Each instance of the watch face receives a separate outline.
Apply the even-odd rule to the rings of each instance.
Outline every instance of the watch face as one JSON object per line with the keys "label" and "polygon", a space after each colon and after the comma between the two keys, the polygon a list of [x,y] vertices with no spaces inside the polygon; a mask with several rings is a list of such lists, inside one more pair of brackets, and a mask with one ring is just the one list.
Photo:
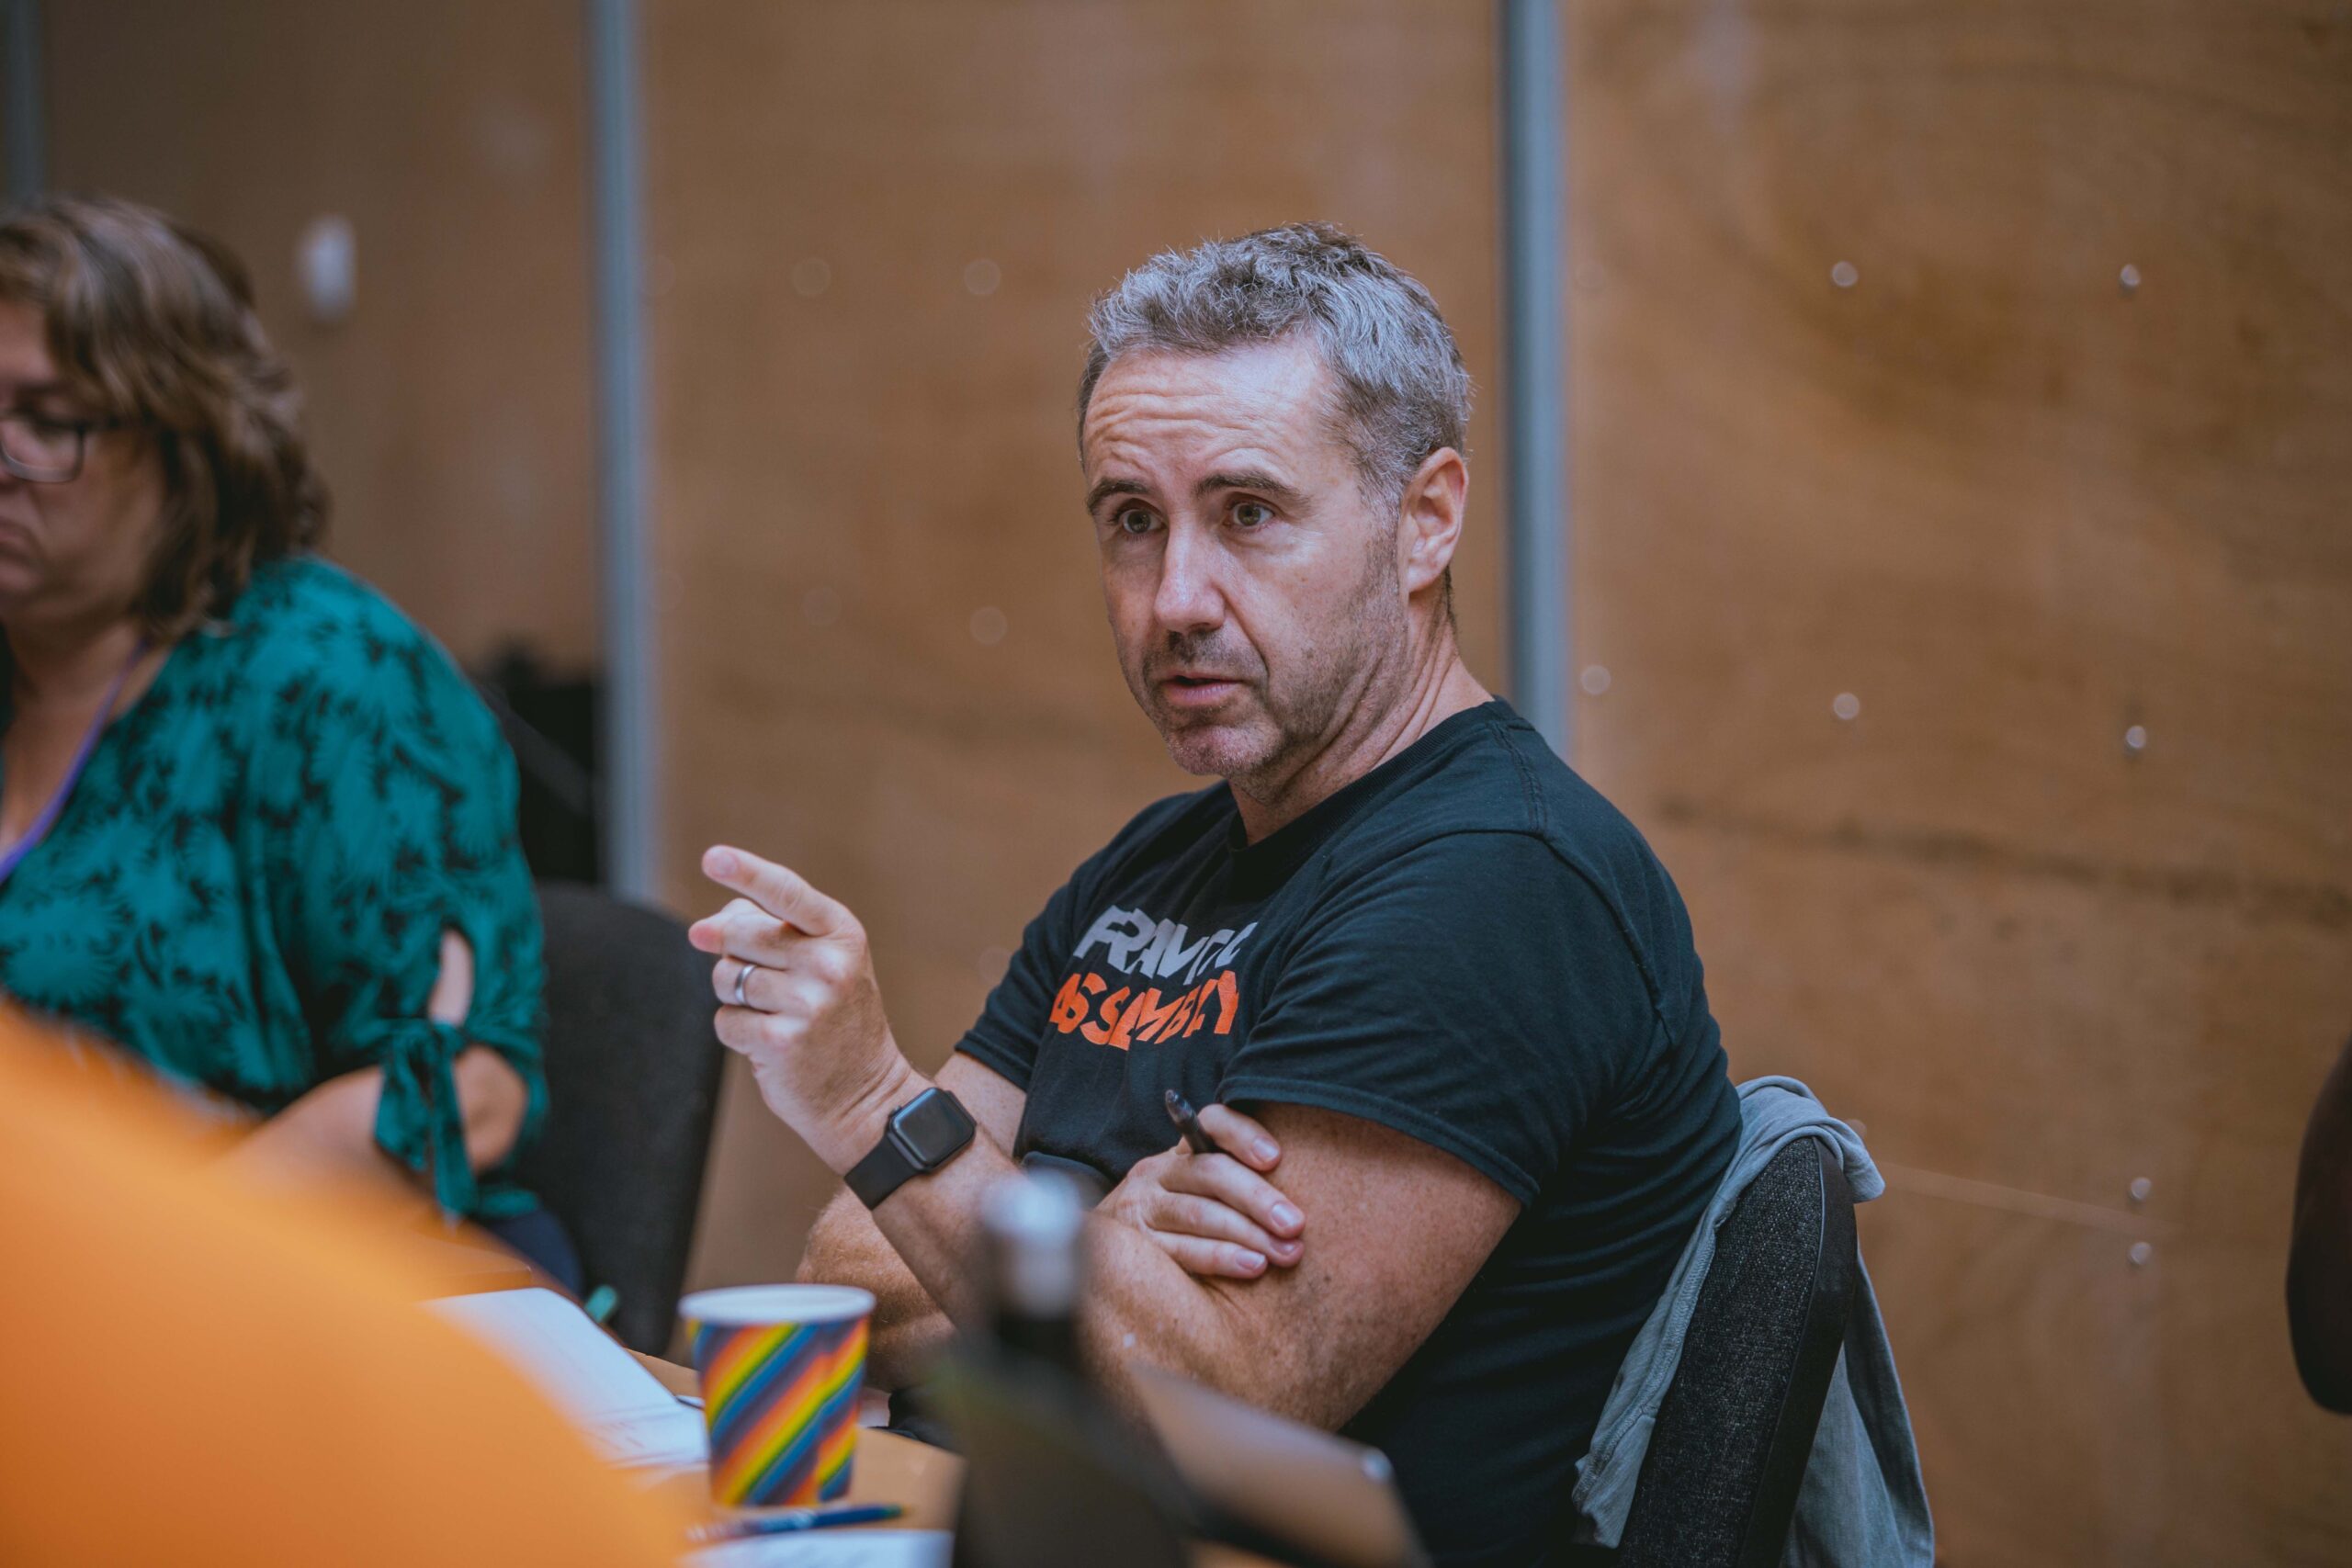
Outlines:
{"label": "watch face", "polygon": [[934,1089],[923,1093],[896,1114],[891,1126],[921,1162],[927,1166],[941,1161],[960,1148],[971,1134],[972,1122],[955,1100],[944,1091]]}

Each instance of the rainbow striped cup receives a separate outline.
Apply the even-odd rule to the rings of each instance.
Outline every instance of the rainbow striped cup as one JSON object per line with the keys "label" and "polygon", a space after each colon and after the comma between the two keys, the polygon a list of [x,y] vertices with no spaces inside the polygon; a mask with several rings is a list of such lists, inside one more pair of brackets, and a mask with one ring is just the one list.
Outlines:
{"label": "rainbow striped cup", "polygon": [[818,1285],[776,1285],[717,1289],[690,1294],[680,1303],[704,1400],[712,1496],[720,1505],[738,1507],[805,1506],[841,1497],[848,1489],[873,1296],[860,1289]]}

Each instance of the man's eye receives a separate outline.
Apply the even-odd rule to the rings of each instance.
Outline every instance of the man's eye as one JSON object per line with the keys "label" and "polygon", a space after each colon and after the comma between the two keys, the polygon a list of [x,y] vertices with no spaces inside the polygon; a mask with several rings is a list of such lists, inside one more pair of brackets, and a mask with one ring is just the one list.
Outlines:
{"label": "man's eye", "polygon": [[1231,515],[1235,524],[1244,529],[1253,529],[1272,521],[1273,516],[1272,509],[1261,502],[1241,502],[1233,506]]}
{"label": "man's eye", "polygon": [[1149,532],[1156,523],[1154,516],[1147,508],[1132,507],[1120,511],[1114,518],[1114,527],[1126,534],[1136,535]]}

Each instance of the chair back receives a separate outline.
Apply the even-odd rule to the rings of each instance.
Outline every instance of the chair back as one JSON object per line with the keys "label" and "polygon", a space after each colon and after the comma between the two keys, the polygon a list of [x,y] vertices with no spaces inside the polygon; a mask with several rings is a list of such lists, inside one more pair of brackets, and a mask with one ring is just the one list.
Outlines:
{"label": "chair back", "polygon": [[538,886],[547,961],[545,1066],[550,1107],[538,1140],[518,1164],[518,1178],[566,1224],[578,1249],[588,1286],[609,1285],[619,1298],[609,1325],[628,1346],[658,1356],[668,1348],[690,1248],[718,1097],[723,1052],[713,1032],[709,959],[690,947],[678,919],[583,885],[550,882]]}
{"label": "chair back", "polygon": [[1776,1568],[1783,1557],[1800,1487],[1843,1337],[1860,1269],[1852,1198],[1836,1149],[1820,1139],[1800,1138],[1782,1148],[1752,1182],[1721,1227],[1675,1375],[1659,1409],[1620,1546],[1620,1568]]}

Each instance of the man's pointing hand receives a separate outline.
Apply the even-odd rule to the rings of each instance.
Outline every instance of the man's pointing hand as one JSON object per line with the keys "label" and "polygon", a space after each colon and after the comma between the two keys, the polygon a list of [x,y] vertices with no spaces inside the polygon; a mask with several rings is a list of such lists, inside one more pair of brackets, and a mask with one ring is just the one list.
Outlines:
{"label": "man's pointing hand", "polygon": [[891,1035],[875,976],[865,931],[851,911],[789,869],[732,847],[716,846],[703,856],[704,874],[739,897],[689,928],[689,939],[698,950],[718,955],[712,973],[718,1039],[748,1059],[767,1106],[837,1172],[844,1171],[879,1142],[888,1113],[924,1087]]}

